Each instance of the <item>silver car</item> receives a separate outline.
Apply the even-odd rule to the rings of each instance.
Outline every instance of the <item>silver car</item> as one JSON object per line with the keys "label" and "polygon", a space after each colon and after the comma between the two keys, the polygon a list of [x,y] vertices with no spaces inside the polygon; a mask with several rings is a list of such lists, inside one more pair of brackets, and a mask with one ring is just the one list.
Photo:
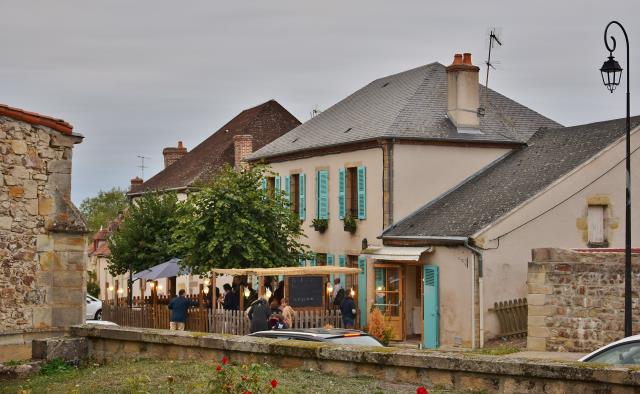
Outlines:
{"label": "silver car", "polygon": [[102,320],[102,301],[90,295],[86,295],[86,320]]}

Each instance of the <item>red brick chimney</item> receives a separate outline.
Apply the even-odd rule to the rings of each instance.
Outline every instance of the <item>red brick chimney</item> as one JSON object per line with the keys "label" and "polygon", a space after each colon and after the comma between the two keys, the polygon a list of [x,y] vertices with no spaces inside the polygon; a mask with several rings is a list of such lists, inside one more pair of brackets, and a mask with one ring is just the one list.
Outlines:
{"label": "red brick chimney", "polygon": [[478,109],[480,105],[479,96],[479,67],[472,64],[470,52],[462,54],[455,54],[453,63],[446,68],[448,79],[448,100],[447,115],[456,127],[459,132],[479,132],[479,122]]}
{"label": "red brick chimney", "polygon": [[130,190],[131,192],[135,192],[137,188],[143,184],[144,183],[143,179],[137,176],[136,177],[131,179],[130,182]]}
{"label": "red brick chimney", "polygon": [[250,135],[237,135],[233,137],[234,145],[234,165],[236,169],[240,169],[244,164],[244,158],[251,154],[253,150],[252,141],[254,136]]}
{"label": "red brick chimney", "polygon": [[169,166],[180,159],[187,153],[187,149],[183,145],[182,141],[178,141],[178,147],[168,147],[164,148],[162,152],[164,157],[164,162],[165,168]]}

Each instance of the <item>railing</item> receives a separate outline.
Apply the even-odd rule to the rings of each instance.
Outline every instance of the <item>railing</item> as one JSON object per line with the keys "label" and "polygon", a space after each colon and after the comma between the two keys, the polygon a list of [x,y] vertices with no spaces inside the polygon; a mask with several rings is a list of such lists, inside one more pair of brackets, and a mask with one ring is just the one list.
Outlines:
{"label": "railing", "polygon": [[[250,322],[245,311],[217,309],[213,310],[202,307],[193,307],[188,310],[185,330],[238,335],[247,335],[250,331]],[[103,319],[123,326],[147,328],[169,329],[170,311],[166,305],[153,305],[142,303],[130,308],[126,304],[111,302],[103,302]],[[330,326],[334,328],[343,328],[340,310],[303,310],[294,312],[293,328],[316,328]]]}
{"label": "railing", "polygon": [[527,332],[527,314],[528,308],[526,298],[512,300],[493,303],[495,308],[489,309],[497,313],[500,325],[500,336],[526,336]]}

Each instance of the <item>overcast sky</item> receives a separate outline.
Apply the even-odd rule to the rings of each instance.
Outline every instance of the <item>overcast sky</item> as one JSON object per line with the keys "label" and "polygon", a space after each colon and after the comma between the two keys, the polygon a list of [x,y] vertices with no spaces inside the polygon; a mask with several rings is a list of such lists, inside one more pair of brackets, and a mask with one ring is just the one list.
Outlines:
{"label": "overcast sky", "polygon": [[[640,91],[640,1],[429,1],[323,0],[161,1],[157,0],[113,1],[14,1],[0,0],[0,103],[63,118],[87,138],[75,148],[73,168],[73,198],[76,203],[112,186],[128,187],[130,178],[140,174],[138,154],[148,157],[145,179],[163,167],[162,148],[183,140],[189,150],[242,110],[274,98],[304,122],[315,105],[323,110],[374,79],[435,61],[449,65],[455,52],[472,52],[474,63],[480,65],[487,57],[487,32],[490,27],[499,27],[504,45],[494,52],[498,68],[490,74],[490,87],[563,124],[571,125],[624,116],[624,87],[611,96],[602,85],[598,70],[607,54],[603,42],[603,28],[612,19],[619,19],[626,27],[632,42],[632,93],[632,114],[638,114]],[[621,33],[613,28],[621,46],[616,55],[623,67],[627,67]]]}

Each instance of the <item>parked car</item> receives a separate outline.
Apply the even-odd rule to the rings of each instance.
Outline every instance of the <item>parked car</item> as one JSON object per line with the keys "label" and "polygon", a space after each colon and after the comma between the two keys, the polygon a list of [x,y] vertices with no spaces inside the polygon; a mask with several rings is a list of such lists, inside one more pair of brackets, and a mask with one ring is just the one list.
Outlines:
{"label": "parked car", "polygon": [[110,321],[100,320],[88,320],[87,319],[86,324],[89,324],[101,326],[119,326],[119,325],[115,323]]}
{"label": "parked car", "polygon": [[588,362],[593,362],[609,364],[640,364],[640,335],[634,335],[609,344],[581,358],[579,361]]}
{"label": "parked car", "polygon": [[370,336],[366,333],[362,331],[346,329],[335,329],[311,328],[309,329],[287,329],[263,331],[250,334],[248,336],[280,339],[299,340],[321,342],[327,342],[344,345],[356,345],[382,347],[383,345],[376,339]]}
{"label": "parked car", "polygon": [[87,302],[86,311],[86,320],[102,320],[102,301],[90,295],[86,295],[86,304]]}

